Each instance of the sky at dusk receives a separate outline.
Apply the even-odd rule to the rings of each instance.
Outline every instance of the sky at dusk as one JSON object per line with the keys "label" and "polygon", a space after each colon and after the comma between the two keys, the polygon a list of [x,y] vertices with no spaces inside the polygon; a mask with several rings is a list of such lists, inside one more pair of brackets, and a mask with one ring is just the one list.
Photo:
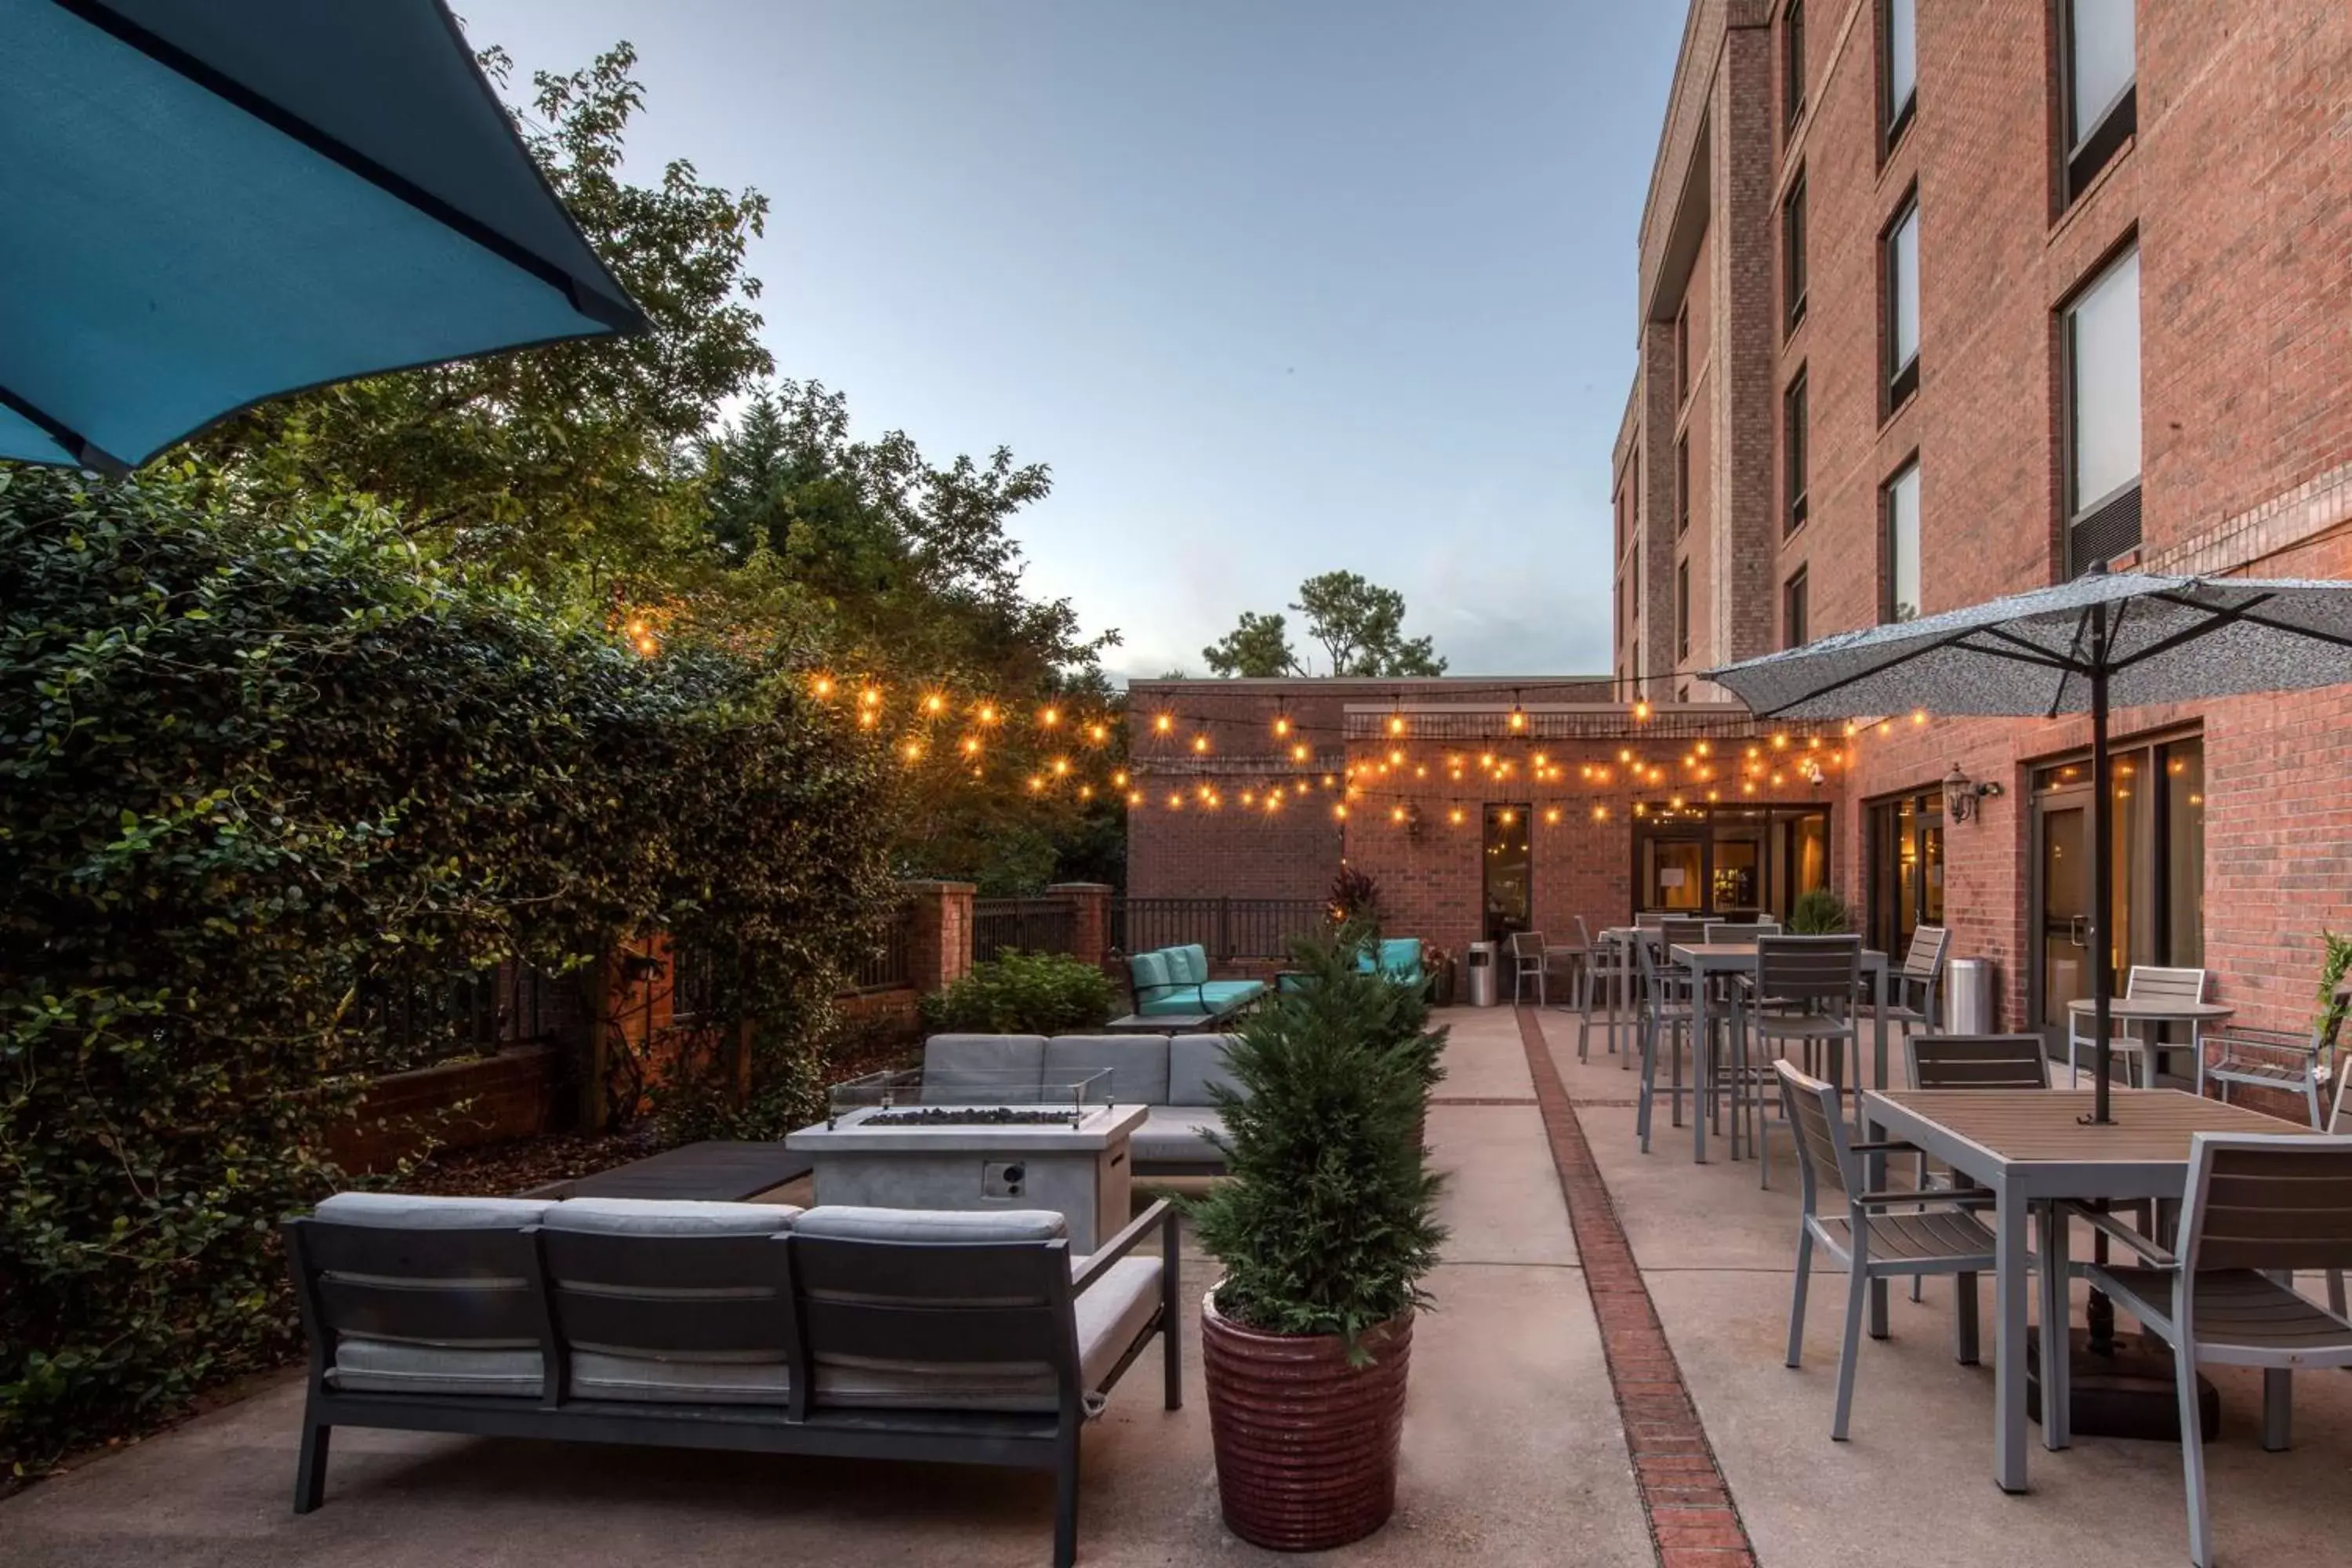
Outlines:
{"label": "sky at dusk", "polygon": [[683,155],[709,181],[765,192],[774,211],[749,261],[779,370],[845,391],[862,435],[903,427],[936,459],[999,447],[1053,466],[1055,493],[1018,522],[1034,593],[1073,599],[1089,629],[1124,634],[1106,663],[1121,677],[1206,671],[1199,651],[1247,609],[1279,611],[1306,575],[1345,567],[1406,594],[1409,634],[1431,634],[1456,674],[1604,673],[1609,667],[1609,458],[1633,370],[1635,234],[1685,9],[1665,0],[457,0],[473,40],[506,46],[521,69],[575,67],[621,37],[637,45],[647,101],[630,144],[636,179]]}

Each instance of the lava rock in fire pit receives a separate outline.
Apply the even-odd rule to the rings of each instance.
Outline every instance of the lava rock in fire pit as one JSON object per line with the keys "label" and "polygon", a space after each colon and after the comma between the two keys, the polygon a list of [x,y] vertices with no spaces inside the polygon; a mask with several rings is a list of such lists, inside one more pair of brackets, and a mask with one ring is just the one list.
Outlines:
{"label": "lava rock in fire pit", "polygon": [[1076,1122],[1076,1112],[1048,1110],[1002,1108],[933,1108],[881,1110],[866,1117],[860,1125],[867,1127],[907,1125],[953,1126],[978,1125],[1049,1125]]}

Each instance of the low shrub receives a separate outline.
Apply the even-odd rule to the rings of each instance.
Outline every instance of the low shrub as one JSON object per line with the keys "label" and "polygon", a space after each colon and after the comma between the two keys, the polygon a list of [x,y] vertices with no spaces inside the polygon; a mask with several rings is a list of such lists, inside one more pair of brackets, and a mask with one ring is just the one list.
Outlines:
{"label": "low shrub", "polygon": [[921,1016],[929,1032],[1047,1034],[1087,1031],[1107,1023],[1117,1011],[1117,993],[1099,967],[1065,954],[1007,952],[992,961],[975,963],[969,974],[921,1001]]}
{"label": "low shrub", "polygon": [[1853,928],[1853,916],[1851,907],[1834,892],[1827,889],[1813,889],[1801,895],[1793,903],[1786,928],[1792,934],[1826,935],[1849,933]]}

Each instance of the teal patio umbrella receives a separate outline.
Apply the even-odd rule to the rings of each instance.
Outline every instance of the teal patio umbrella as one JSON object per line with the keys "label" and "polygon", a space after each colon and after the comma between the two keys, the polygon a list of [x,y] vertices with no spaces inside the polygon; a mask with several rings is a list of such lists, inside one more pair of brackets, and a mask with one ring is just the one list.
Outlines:
{"label": "teal patio umbrella", "polygon": [[124,470],[255,403],[322,384],[551,342],[644,330],[645,320],[546,185],[441,0],[0,0],[0,458]]}

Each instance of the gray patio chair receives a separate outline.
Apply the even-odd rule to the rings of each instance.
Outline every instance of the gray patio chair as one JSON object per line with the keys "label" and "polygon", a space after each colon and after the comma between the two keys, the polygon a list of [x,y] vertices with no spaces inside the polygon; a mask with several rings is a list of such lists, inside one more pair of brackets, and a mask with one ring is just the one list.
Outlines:
{"label": "gray patio chair", "polygon": [[1712,921],[1706,923],[1704,940],[1710,943],[1732,943],[1757,941],[1760,936],[1780,934],[1780,929],[1777,921]]}
{"label": "gray patio chair", "polygon": [[[2124,994],[2126,998],[2202,1002],[2210,973],[2203,968],[2171,967],[2133,964],[2129,969]],[[2123,1067],[2126,1083],[2145,1088],[2150,1086],[2146,1041],[2126,1030],[2115,1035],[2110,1041],[2112,1059]],[[2095,1026],[2090,1017],[2070,1010],[2068,1054],[2070,1075],[2076,1066],[2078,1053],[2095,1053],[2095,1037],[2087,1031]],[[2189,1049],[2200,1063],[2200,1093],[2202,1083],[2202,1027],[2192,1023],[2187,1045],[2158,1045],[2158,1051]]]}
{"label": "gray patio chair", "polygon": [[2338,1040],[2346,1007],[2352,1000],[2352,990],[2337,989],[2329,1009],[2307,1035],[2229,1024],[2214,1030],[2207,1038],[2220,1047],[2216,1059],[2208,1066],[2200,1057],[2200,1093],[2208,1079],[2221,1084],[2220,1098],[2227,1103],[2232,1083],[2297,1094],[2304,1099],[2312,1130],[2318,1131],[2325,1125],[2320,1095],[2336,1075]]}
{"label": "gray patio chair", "polygon": [[1638,911],[1635,916],[1635,926],[1642,928],[1653,928],[1661,925],[1669,916],[1668,911],[1657,910]]}
{"label": "gray patio chair", "polygon": [[1508,939],[1513,963],[1513,1005],[1517,1005],[1521,999],[1524,983],[1531,977],[1535,980],[1539,1007],[1546,1005],[1546,981],[1548,971],[1545,938],[1539,931],[1513,931]]}
{"label": "gray patio chair", "polygon": [[1950,944],[1950,931],[1944,926],[1922,924],[1915,927],[1900,971],[1888,975],[1890,994],[1887,1015],[1890,1023],[1932,1030],[1937,1026],[1937,1010],[1942,977]]}
{"label": "gray patio chair", "polygon": [[[1830,1063],[1827,1078],[1853,1093],[1858,1117],[1862,1093],[1858,1026],[1861,939],[1853,934],[1759,937],[1755,978],[1741,999],[1735,1036],[1744,1055],[1746,1036],[1752,1031],[1768,1063],[1791,1042],[1802,1045],[1806,1072],[1818,1075],[1824,1052]],[[1844,1071],[1847,1050],[1852,1049],[1854,1072],[1850,1079]],[[1740,1082],[1736,1067],[1732,1082]]]}
{"label": "gray patio chair", "polygon": [[[1580,1062],[1589,1061],[1589,1037],[1597,1007],[1605,1011],[1602,1026],[1609,1052],[1618,1054],[1619,1005],[1630,1000],[1634,974],[1632,955],[1623,942],[1594,940],[1584,916],[1575,917],[1586,952],[1575,978],[1576,1006],[1579,1014],[1578,1051]],[[1621,1068],[1630,1066],[1632,1051],[1621,1053]]]}
{"label": "gray patio chair", "polygon": [[[1846,1441],[1860,1335],[1868,1317],[1874,1338],[1884,1338],[1883,1312],[1871,1311],[1870,1289],[1889,1278],[1931,1274],[1957,1276],[1956,1355],[1963,1365],[1979,1360],[1976,1275],[1995,1270],[1995,1237],[1972,1211],[1993,1202],[1989,1193],[1866,1191],[1864,1155],[1914,1150],[1907,1142],[1854,1142],[1846,1128],[1837,1087],[1777,1062],[1782,1098],[1794,1127],[1801,1177],[1801,1206],[1786,1361],[1790,1368],[1801,1367],[1806,1303],[1813,1248],[1818,1245],[1848,1271],[1848,1296],[1832,1433],[1833,1441]],[[1831,1200],[1826,1188],[1843,1194],[1845,1211],[1842,1216],[1822,1212]]]}
{"label": "gray patio chair", "polygon": [[1642,1152],[1649,1152],[1658,1057],[1663,1048],[1671,1060],[1671,1081],[1668,1092],[1671,1121],[1679,1127],[1684,1089],[1682,1070],[1683,1045],[1690,1035],[1694,1019],[1690,974],[1664,962],[1663,944],[1638,940],[1632,944],[1643,988],[1636,1039],[1642,1058],[1642,1075],[1638,1098],[1637,1130]]}
{"label": "gray patio chair", "polygon": [[[2352,1267],[2352,1141],[2320,1135],[2249,1136],[2194,1133],[2189,1181],[2178,1225],[2178,1251],[2167,1249],[2110,1215],[2072,1202],[2059,1206],[2062,1216],[2079,1217],[2140,1257],[2137,1267],[2089,1265],[2084,1277],[2175,1351],[2191,1562],[2203,1568],[2215,1562],[2204,1472],[2196,1367],[2200,1362],[2262,1368],[2263,1375],[2263,1447],[2280,1452],[2290,1446],[2292,1373],[2305,1368],[2352,1366],[2352,1323],[2279,1283],[2278,1273]],[[2057,1394],[2043,1413],[2057,1447],[2070,1437],[2065,1373],[2068,1335],[2044,1335],[2045,1352],[2054,1349],[2058,1373],[2042,1385]],[[2052,1278],[2061,1278],[2066,1226],[2052,1225],[2045,1241]]]}
{"label": "gray patio chair", "polygon": [[[2049,1060],[2042,1037],[2031,1034],[1961,1035],[1920,1034],[1910,1038],[1907,1050],[1909,1086],[1918,1089],[2046,1089],[2050,1087]],[[1918,1157],[1916,1184],[1925,1191],[1936,1181],[1928,1172],[1927,1155]],[[1912,1300],[1922,1300],[1920,1277],[1912,1279]],[[1945,1183],[1947,1186],[1960,1191],[1958,1184]],[[1919,938],[1915,934],[1913,948],[1916,952]]]}

